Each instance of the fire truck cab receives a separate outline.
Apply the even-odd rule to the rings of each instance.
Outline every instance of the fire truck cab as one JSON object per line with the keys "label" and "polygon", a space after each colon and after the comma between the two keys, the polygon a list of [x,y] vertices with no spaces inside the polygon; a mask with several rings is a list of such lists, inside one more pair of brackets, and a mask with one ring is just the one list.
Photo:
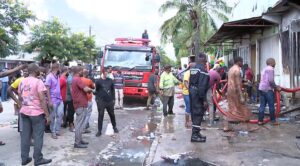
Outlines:
{"label": "fire truck cab", "polygon": [[100,56],[101,60],[101,69],[102,69],[112,65],[113,73],[116,73],[119,69],[124,76],[125,81],[124,92],[124,97],[130,97],[146,99],[148,96],[148,89],[147,91],[149,77],[154,72],[156,68],[160,70],[160,57],[155,47],[149,45],[150,40],[146,39],[130,38],[116,38],[114,44],[110,44],[105,46],[104,51]]}

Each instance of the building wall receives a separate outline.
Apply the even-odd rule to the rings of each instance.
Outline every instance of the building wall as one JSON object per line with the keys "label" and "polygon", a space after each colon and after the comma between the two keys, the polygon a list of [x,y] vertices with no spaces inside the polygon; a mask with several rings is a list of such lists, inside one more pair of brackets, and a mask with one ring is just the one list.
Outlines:
{"label": "building wall", "polygon": [[[281,28],[282,32],[285,31],[289,31],[291,35],[291,31],[300,31],[300,27],[299,24],[294,24],[297,20],[299,23],[300,17],[300,12],[298,9],[294,8],[293,8],[281,16]],[[298,76],[293,73],[293,71],[291,74],[291,70],[294,68],[292,67],[296,64],[290,64],[293,63],[297,60],[293,58],[290,62],[289,65],[290,68],[288,69],[282,69],[281,74],[282,72],[282,77],[281,79],[283,83],[283,86],[288,87],[296,87],[300,85],[298,85],[290,79],[294,79],[294,81],[298,79],[299,81],[299,74]],[[289,58],[285,56],[295,57],[292,55],[282,55],[282,58]],[[291,43],[289,43],[290,46],[294,45]],[[296,26],[291,26],[292,24]],[[288,71],[289,72],[284,72],[284,71]],[[290,40],[291,42],[291,38],[290,36]]]}
{"label": "building wall", "polygon": [[294,8],[290,10],[282,16],[282,20],[281,24],[282,28],[282,31],[284,31],[288,30],[291,23],[296,20],[300,20],[300,11]]}

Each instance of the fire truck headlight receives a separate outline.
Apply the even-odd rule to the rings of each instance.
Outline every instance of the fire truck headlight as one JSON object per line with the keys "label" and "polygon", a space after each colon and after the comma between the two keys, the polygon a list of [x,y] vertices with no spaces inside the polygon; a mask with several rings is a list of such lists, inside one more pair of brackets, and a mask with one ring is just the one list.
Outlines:
{"label": "fire truck headlight", "polygon": [[142,87],[148,87],[148,83],[142,83]]}

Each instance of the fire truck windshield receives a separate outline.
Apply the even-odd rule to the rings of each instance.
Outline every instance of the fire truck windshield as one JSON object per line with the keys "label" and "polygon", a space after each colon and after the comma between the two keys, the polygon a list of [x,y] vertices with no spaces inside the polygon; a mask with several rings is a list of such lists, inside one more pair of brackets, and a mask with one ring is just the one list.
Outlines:
{"label": "fire truck windshield", "polygon": [[110,65],[111,66],[114,68],[118,67],[119,68],[123,70],[151,70],[152,68],[151,64],[151,60],[146,61],[146,54],[152,52],[140,51],[132,51],[114,50],[107,50],[106,54],[104,58],[104,66],[106,67]]}

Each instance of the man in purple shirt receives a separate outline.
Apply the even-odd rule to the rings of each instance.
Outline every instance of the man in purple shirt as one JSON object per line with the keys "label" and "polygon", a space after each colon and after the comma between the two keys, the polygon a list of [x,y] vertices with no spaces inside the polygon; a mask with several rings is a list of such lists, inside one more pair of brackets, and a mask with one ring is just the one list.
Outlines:
{"label": "man in purple shirt", "polygon": [[266,60],[267,67],[265,67],[261,73],[261,77],[259,86],[260,100],[259,114],[258,118],[259,122],[258,123],[259,125],[263,125],[264,124],[263,119],[264,119],[264,115],[266,104],[268,104],[270,113],[270,118],[273,126],[274,125],[278,125],[275,118],[275,105],[274,107],[275,101],[275,95],[274,90],[276,90],[280,91],[282,89],[275,84],[274,77],[274,68],[276,64],[275,59],[271,58],[270,58]]}
{"label": "man in purple shirt", "polygon": [[49,101],[49,106],[51,110],[50,114],[51,120],[50,128],[51,130],[53,140],[58,138],[56,137],[60,135],[60,130],[63,117],[63,103],[60,91],[59,71],[59,64],[55,63],[53,63],[51,68],[51,72],[47,75],[45,84],[50,94],[51,98]]}

